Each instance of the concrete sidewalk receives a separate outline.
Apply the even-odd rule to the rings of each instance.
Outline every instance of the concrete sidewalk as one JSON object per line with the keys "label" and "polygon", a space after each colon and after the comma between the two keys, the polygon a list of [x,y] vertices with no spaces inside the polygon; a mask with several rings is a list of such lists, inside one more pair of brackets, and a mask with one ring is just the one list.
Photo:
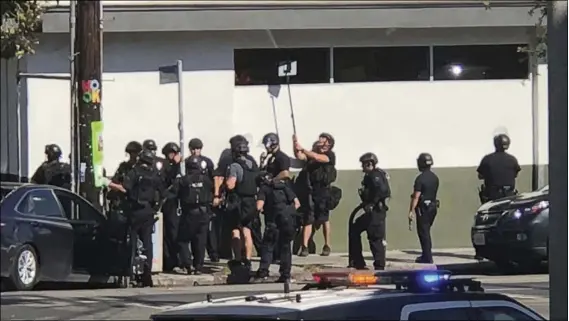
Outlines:
{"label": "concrete sidewalk", "polygon": [[[456,270],[469,269],[478,267],[480,263],[474,259],[474,253],[473,249],[467,248],[461,248],[457,249],[444,249],[433,251],[434,260],[435,264],[419,264],[414,262],[416,257],[420,254],[420,250],[396,250],[388,251],[387,256],[387,265],[386,269],[391,270],[414,269],[443,269]],[[227,276],[229,272],[227,265],[227,261],[223,260],[219,263],[206,263],[206,269],[205,274],[198,276],[171,273],[173,274],[166,273],[158,274],[153,277],[155,286],[162,287],[196,286],[226,284]],[[292,271],[293,277],[296,281],[305,281],[312,280],[311,273],[319,270],[333,268],[345,268],[347,265],[348,257],[347,253],[333,253],[327,257],[316,255],[305,257],[293,256],[293,267]],[[279,267],[276,265],[271,265],[270,271],[272,275],[278,276],[278,271]],[[371,266],[372,260],[371,253],[363,253],[369,266]],[[253,258],[253,270],[257,269],[259,265],[259,258]]]}

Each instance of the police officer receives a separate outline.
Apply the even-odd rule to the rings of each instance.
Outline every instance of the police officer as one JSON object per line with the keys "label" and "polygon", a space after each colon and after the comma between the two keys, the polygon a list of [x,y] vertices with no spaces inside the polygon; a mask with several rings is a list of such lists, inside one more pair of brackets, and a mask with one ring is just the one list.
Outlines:
{"label": "police officer", "polygon": [[[167,198],[162,206],[162,212],[164,220],[163,253],[164,271],[168,272],[172,271],[179,266],[178,257],[179,250],[178,243],[178,229],[180,217],[178,211],[178,200],[175,198]],[[165,189],[173,186],[176,179],[180,173],[180,163],[181,161],[180,148],[175,142],[167,142],[162,149],[162,153],[165,158],[165,162],[166,166],[161,166],[162,178]],[[155,157],[155,163],[158,159],[158,157]]]}
{"label": "police officer", "polygon": [[133,170],[127,173],[122,186],[126,192],[127,198],[129,205],[128,217],[130,226],[132,251],[131,254],[135,253],[137,237],[143,242],[143,253],[146,257],[145,268],[143,278],[143,286],[152,286],[152,280],[151,276],[153,256],[152,234],[153,230],[155,210],[158,204],[165,195],[164,185],[154,166],[154,154],[149,150],[144,150],[139,154],[139,159]]}
{"label": "police officer", "polygon": [[[218,245],[217,237],[220,231],[219,219],[217,213],[210,211],[211,217],[208,227],[206,249],[211,262],[219,262]],[[206,156],[202,155],[203,143],[199,138],[192,138],[189,142],[188,146],[191,154],[185,161],[187,169],[190,164],[189,162],[194,156],[200,158],[200,163],[203,161],[206,167],[205,172],[213,184],[214,177],[214,165],[212,160]],[[213,192],[213,185],[212,186],[212,194]]]}
{"label": "police officer", "polygon": [[510,138],[504,134],[499,134],[494,137],[494,142],[495,152],[484,156],[480,164],[477,169],[479,179],[483,180],[484,182],[479,195],[482,203],[516,194],[515,181],[521,168],[516,158],[512,155],[506,152],[510,145]]}
{"label": "police officer", "polygon": [[259,176],[259,182],[260,188],[257,197],[257,210],[264,213],[265,217],[265,230],[263,237],[260,265],[255,277],[259,279],[266,279],[269,275],[269,267],[273,260],[273,256],[278,252],[280,264],[280,276],[279,281],[284,282],[290,279],[291,275],[291,255],[292,257],[291,244],[295,234],[294,219],[294,212],[300,207],[300,203],[287,181],[274,177],[269,172]]}
{"label": "police officer", "polygon": [[[289,156],[280,149],[280,141],[279,136],[275,133],[268,133],[262,138],[262,143],[266,150],[266,152],[261,157],[261,169],[265,171],[277,180],[283,180],[285,184],[291,185],[290,172],[291,161]],[[279,250],[282,246],[278,245],[274,249],[274,253],[275,263],[278,263],[280,256]],[[265,210],[265,218],[270,209],[271,208]]]}
{"label": "police officer", "polygon": [[31,179],[32,182],[38,184],[45,184],[52,185],[68,189],[71,189],[71,168],[69,164],[60,161],[62,154],[61,148],[55,144],[49,144],[45,146],[44,152],[46,156],[46,160],[40,165],[34,174]]}
{"label": "police officer", "polygon": [[[111,180],[113,182],[118,184],[122,184],[126,175],[129,171],[133,169],[137,162],[138,156],[142,150],[142,146],[139,142],[135,141],[130,141],[125,147],[125,152],[128,157],[128,159],[120,163]],[[111,202],[111,206],[116,205],[116,202],[120,200],[120,198],[124,196],[115,192],[117,191],[112,191],[108,193],[108,198]]]}
{"label": "police officer", "polygon": [[[253,247],[253,241],[251,233],[251,228],[252,224],[258,217],[258,213],[256,208],[257,180],[259,169],[255,161],[247,157],[249,152],[248,142],[243,140],[239,140],[232,145],[231,148],[233,156],[233,163],[229,166],[225,182],[226,189],[228,190],[227,203],[227,211],[226,215],[232,230],[232,245],[235,261],[231,264],[241,264],[249,270],[251,266],[251,259]],[[243,240],[245,246],[244,257],[242,254],[242,244]]]}
{"label": "police officer", "polygon": [[195,155],[189,157],[186,162],[186,174],[182,178],[178,180],[177,194],[180,202],[182,213],[178,237],[181,264],[187,270],[188,274],[201,274],[203,268],[208,229],[210,217],[210,206],[213,199],[213,182],[211,177],[207,172],[207,163],[199,156]]}
{"label": "police officer", "polygon": [[374,259],[373,265],[376,270],[384,270],[386,262],[386,216],[388,208],[386,202],[391,193],[387,173],[381,169],[377,168],[378,160],[376,155],[372,153],[365,153],[359,158],[364,176],[361,189],[359,191],[364,213],[354,221],[349,231],[349,266],[359,269],[364,269],[366,264],[362,254],[361,233],[366,230],[371,251]]}
{"label": "police officer", "polygon": [[313,225],[323,225],[324,244],[321,255],[326,256],[330,255],[330,224],[329,219],[330,211],[329,204],[331,183],[335,181],[337,173],[335,168],[336,158],[335,154],[332,150],[336,141],[329,133],[320,133],[315,151],[304,149],[298,142],[296,136],[293,137],[295,156],[299,159],[307,162],[306,169],[307,178],[305,183],[309,196],[306,200],[309,202],[308,206],[303,205],[304,213],[303,244],[300,256],[309,256],[308,244],[313,235]]}
{"label": "police officer", "polygon": [[[214,172],[214,200],[213,204],[214,208],[218,208],[222,201],[224,192],[223,184],[228,169],[234,161],[234,153],[231,148],[225,150],[221,153],[217,168]],[[253,241],[253,245],[258,255],[261,253],[262,236],[260,219],[257,214],[250,226],[249,225]],[[229,141],[230,146],[233,146],[242,142],[248,146],[249,143],[245,137],[241,135],[232,136]],[[254,164],[258,167],[257,163],[254,157],[248,154],[243,156],[250,162]],[[224,248],[223,236],[220,239],[221,249]],[[221,224],[225,226],[225,223]],[[231,230],[234,227],[230,227]]]}
{"label": "police officer", "polygon": [[439,202],[437,199],[437,194],[439,186],[439,180],[436,174],[430,170],[433,163],[433,157],[428,153],[421,153],[417,159],[417,164],[418,168],[421,173],[415,179],[409,210],[409,223],[416,217],[416,221],[417,233],[423,254],[416,259],[416,263],[433,263],[432,252],[432,243],[430,231],[438,210]]}

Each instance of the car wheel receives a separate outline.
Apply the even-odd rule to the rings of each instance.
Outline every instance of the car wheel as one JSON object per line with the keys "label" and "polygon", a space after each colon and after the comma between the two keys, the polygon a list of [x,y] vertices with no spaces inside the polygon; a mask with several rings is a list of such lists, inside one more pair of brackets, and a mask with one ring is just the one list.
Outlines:
{"label": "car wheel", "polygon": [[39,269],[40,267],[37,253],[31,245],[27,244],[19,249],[16,256],[16,260],[13,265],[10,279],[16,290],[23,291],[33,290],[39,279]]}

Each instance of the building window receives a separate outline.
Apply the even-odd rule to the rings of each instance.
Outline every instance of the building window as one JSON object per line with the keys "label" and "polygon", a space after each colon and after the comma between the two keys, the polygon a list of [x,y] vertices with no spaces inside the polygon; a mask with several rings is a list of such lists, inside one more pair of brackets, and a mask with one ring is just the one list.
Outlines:
{"label": "building window", "polygon": [[297,75],[290,77],[290,84],[302,84],[329,83],[330,74],[329,67],[329,61],[330,57],[328,48],[304,48],[302,49],[240,49],[234,51],[235,85],[269,85],[282,84],[286,83],[286,78],[278,78],[278,67],[279,63],[287,61],[297,61]]}
{"label": "building window", "polygon": [[433,48],[434,76],[434,80],[469,80],[492,79],[524,79],[528,78],[529,72],[529,63],[528,54],[519,50],[523,45],[474,45],[470,46],[437,46]]}
{"label": "building window", "polygon": [[334,82],[338,83],[347,82],[364,82],[387,81],[406,81],[429,80],[429,47],[376,47],[374,48],[334,48]]}

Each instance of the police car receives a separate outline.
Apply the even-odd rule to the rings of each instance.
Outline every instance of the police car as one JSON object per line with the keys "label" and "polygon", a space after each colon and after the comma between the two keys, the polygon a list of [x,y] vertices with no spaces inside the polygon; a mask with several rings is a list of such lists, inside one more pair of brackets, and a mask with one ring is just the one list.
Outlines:
{"label": "police car", "polygon": [[382,272],[341,270],[343,271],[325,271],[313,274],[314,282],[306,285],[301,291],[289,292],[290,286],[285,284],[285,293],[279,293],[218,299],[214,299],[208,294],[205,301],[183,305],[151,316],[151,320],[158,321],[193,320],[389,320],[546,320],[536,312],[513,299],[501,294],[485,293],[480,282],[470,279],[453,279],[449,271],[388,271]]}

